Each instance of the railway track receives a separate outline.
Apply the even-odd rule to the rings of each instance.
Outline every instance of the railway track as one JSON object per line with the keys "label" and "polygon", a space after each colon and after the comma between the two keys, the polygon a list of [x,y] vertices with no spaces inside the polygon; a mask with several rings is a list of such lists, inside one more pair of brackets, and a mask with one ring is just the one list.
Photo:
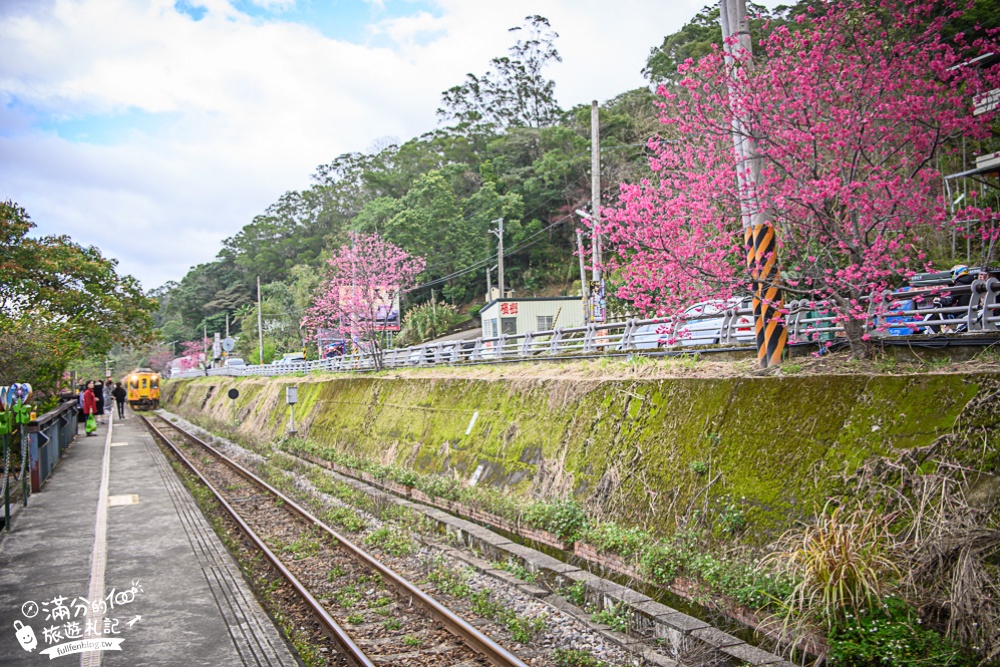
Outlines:
{"label": "railway track", "polygon": [[373,667],[380,665],[427,667],[527,667],[525,663],[345,537],[328,527],[303,507],[204,441],[160,417],[142,417],[150,431],[201,481],[249,541],[265,557],[293,591],[298,601],[288,606],[315,619],[314,627],[333,643],[324,653],[328,664]]}

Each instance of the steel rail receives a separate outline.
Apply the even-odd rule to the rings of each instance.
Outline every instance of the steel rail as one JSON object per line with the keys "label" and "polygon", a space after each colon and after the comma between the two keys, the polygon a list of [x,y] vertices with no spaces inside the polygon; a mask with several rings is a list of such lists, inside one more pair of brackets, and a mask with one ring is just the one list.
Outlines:
{"label": "steel rail", "polygon": [[[495,667],[529,667],[525,663],[449,610],[419,588],[356,545],[347,538],[333,530],[296,502],[209,444],[175,424],[170,423],[169,426],[200,445],[224,461],[236,472],[253,483],[267,490],[282,500],[285,505],[306,520],[324,531],[350,552],[356,558],[380,573],[386,581],[402,593],[414,599],[444,625],[449,632],[466,642],[469,647],[484,657]],[[162,433],[150,424],[163,439]]]}
{"label": "steel rail", "polygon": [[345,651],[348,657],[356,667],[376,667],[373,663],[355,643],[339,624],[330,616],[319,602],[289,570],[273,552],[222,496],[210,481],[196,469],[190,461],[166,435],[144,415],[139,415],[147,427],[161,439],[174,453],[183,464],[211,491],[215,498],[246,535],[306,602],[314,614],[327,629],[335,640]]}

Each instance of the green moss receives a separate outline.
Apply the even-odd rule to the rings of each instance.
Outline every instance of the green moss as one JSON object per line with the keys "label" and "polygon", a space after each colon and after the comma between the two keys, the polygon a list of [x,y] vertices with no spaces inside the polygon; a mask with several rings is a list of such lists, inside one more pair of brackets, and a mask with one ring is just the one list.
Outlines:
{"label": "green moss", "polygon": [[[656,532],[670,532],[676,519],[702,507],[721,516],[719,506],[740,514],[748,539],[763,541],[815,506],[836,489],[837,480],[868,458],[906,448],[926,446],[954,428],[959,415],[980,393],[985,378],[994,387],[996,375],[939,375],[897,376],[859,375],[605,381],[563,379],[528,381],[372,377],[206,378],[170,382],[164,401],[196,411],[210,386],[216,388],[204,409],[218,420],[229,420],[228,387],[239,386],[240,430],[264,441],[283,436],[288,417],[283,388],[294,383],[300,388],[295,418],[303,435],[317,444],[375,461],[467,481],[481,465],[479,484],[504,486],[540,497],[559,496],[572,489],[580,502],[597,503],[616,521],[639,524]],[[997,420],[987,405],[960,426],[971,432],[990,419],[990,439]],[[479,415],[469,435],[465,433],[475,412]],[[719,523],[716,533],[732,531]]]}

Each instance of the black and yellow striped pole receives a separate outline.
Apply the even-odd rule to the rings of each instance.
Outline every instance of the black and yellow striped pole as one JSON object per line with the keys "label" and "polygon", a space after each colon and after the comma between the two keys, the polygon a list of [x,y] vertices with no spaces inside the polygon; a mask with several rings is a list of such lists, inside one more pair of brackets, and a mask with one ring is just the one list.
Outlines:
{"label": "black and yellow striped pole", "polygon": [[775,228],[769,221],[745,229],[744,236],[748,254],[747,267],[751,277],[753,293],[753,305],[758,362],[762,368],[781,362],[787,340],[787,333],[782,312],[783,300],[780,285],[780,272],[777,262],[777,253]]}
{"label": "black and yellow striped pole", "polygon": [[[787,338],[782,312],[783,306],[780,286],[780,273],[777,263],[777,245],[774,225],[766,214],[755,204],[754,195],[761,181],[760,162],[754,141],[740,118],[735,117],[732,124],[734,148],[737,158],[737,178],[745,245],[747,253],[746,263],[753,293],[753,305],[758,362],[762,368],[781,362]],[[733,77],[738,76],[734,50],[752,52],[745,0],[720,0],[720,19],[724,41],[725,61]],[[747,73],[753,63],[746,62],[741,65]],[[733,36],[738,37],[738,44],[728,43]],[[735,94],[735,88],[730,83],[730,96]]]}

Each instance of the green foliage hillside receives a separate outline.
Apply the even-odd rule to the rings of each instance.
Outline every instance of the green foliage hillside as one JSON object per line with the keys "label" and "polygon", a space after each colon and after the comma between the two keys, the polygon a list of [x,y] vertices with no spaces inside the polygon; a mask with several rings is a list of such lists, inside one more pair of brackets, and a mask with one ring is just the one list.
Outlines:
{"label": "green foliage hillside", "polygon": [[[441,126],[409,140],[381,139],[367,152],[346,153],[316,167],[307,190],[287,192],[226,241],[215,260],[192,268],[179,282],[166,284],[152,294],[161,301],[156,319],[163,341],[199,339],[202,331],[224,331],[228,315],[232,332],[246,334],[236,352],[248,357],[258,333],[254,308],[258,275],[263,287],[265,336],[277,351],[299,350],[305,334],[298,325],[332,250],[344,245],[348,232],[377,232],[386,240],[428,261],[418,286],[404,296],[403,311],[431,300],[432,290],[440,303],[468,304],[485,294],[485,272],[496,263],[496,240],[489,230],[497,218],[505,218],[505,284],[523,297],[552,292],[575,293],[578,274],[574,233],[580,222],[573,211],[590,205],[590,107],[585,104],[564,110],[557,102],[554,82],[544,77],[545,66],[561,60],[556,45],[558,35],[543,16],[532,16],[510,32],[514,42],[507,54],[491,59],[484,71],[441,93]],[[647,87],[628,91],[601,103],[601,177],[604,204],[613,204],[619,183],[651,178],[646,141],[662,132],[655,95]],[[721,39],[717,5],[709,5],[651,51],[642,73],[654,84],[676,82],[678,64],[705,54]],[[815,16],[824,5],[804,2],[771,10],[750,3],[752,33],[760,35],[780,24],[794,28],[803,16]],[[960,32],[972,36],[998,24],[997,0],[976,0],[968,13],[950,22],[950,36]]]}
{"label": "green foliage hillside", "polygon": [[[535,15],[511,33],[516,40],[508,55],[492,59],[485,73],[443,92],[440,116],[448,124],[406,141],[387,139],[368,152],[345,153],[316,168],[307,190],[288,192],[226,241],[215,260],[192,268],[183,279],[155,291],[161,306],[156,318],[164,340],[188,340],[200,337],[202,329],[223,331],[228,313],[231,331],[247,333],[246,340],[256,339],[256,319],[252,315],[258,275],[263,286],[265,334],[280,349],[299,349],[302,337],[298,324],[331,250],[344,244],[348,232],[373,232],[428,261],[419,287],[405,296],[404,309],[429,301],[433,289],[439,302],[466,304],[485,294],[485,271],[496,263],[496,240],[489,232],[497,218],[504,217],[507,286],[526,296],[555,285],[558,292],[571,289],[578,273],[575,251],[576,208],[590,205],[590,108],[586,105],[566,110],[559,107],[554,96],[554,82],[541,75],[545,64],[558,59],[554,32],[544,18]],[[646,166],[645,141],[657,131],[655,98],[646,88],[626,92],[601,104],[602,148],[602,183],[609,194],[622,180],[637,176]]]}

